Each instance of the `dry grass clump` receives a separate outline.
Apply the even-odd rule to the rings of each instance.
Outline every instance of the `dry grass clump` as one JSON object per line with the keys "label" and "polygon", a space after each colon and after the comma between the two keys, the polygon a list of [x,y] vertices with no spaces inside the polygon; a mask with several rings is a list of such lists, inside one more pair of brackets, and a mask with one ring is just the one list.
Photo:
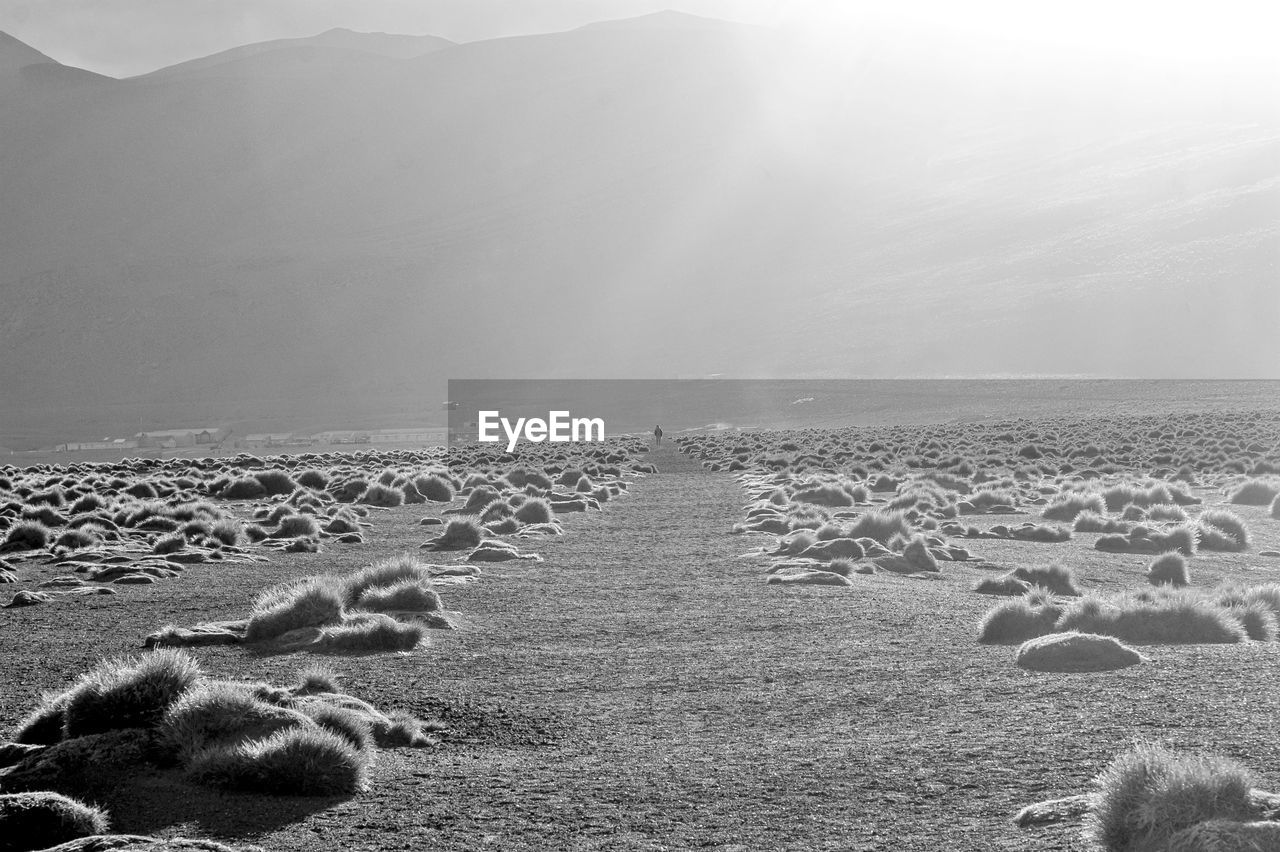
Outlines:
{"label": "dry grass clump", "polygon": [[1248,770],[1234,761],[1219,757],[1176,754],[1157,744],[1141,744],[1118,756],[1094,781],[1096,789],[1087,819],[1087,836],[1110,852],[1123,852],[1136,849],[1170,850],[1169,840],[1183,829],[1213,819],[1226,819],[1243,822],[1257,818],[1249,797],[1254,780]]}
{"label": "dry grass clump", "polygon": [[[324,671],[304,671],[295,687],[283,688],[267,684],[206,679],[199,675],[195,662],[180,651],[160,651],[143,658],[106,661],[59,696],[46,700],[46,718],[65,712],[65,736],[49,739],[49,750],[18,758],[14,772],[49,771],[48,756],[56,754],[57,771],[83,778],[112,768],[104,765],[114,744],[130,742],[140,762],[135,771],[179,765],[193,781],[231,790],[288,795],[342,795],[365,789],[368,765],[375,745],[425,745],[434,742],[423,733],[423,722],[404,712],[385,714],[360,699],[337,692],[335,679]],[[87,696],[94,698],[93,718],[108,722],[87,726],[75,722]],[[0,802],[0,850],[12,839],[4,804]],[[179,690],[161,676],[182,673]],[[88,735],[114,730],[114,741]],[[148,728],[150,733],[131,733],[121,728]],[[387,617],[365,613],[360,618],[378,620]]]}
{"label": "dry grass clump", "polygon": [[317,491],[322,491],[326,489],[330,482],[328,475],[322,471],[312,469],[308,469],[300,472],[293,478],[299,486]]}
{"label": "dry grass clump", "polygon": [[1024,581],[1033,587],[1039,587],[1054,595],[1069,596],[1073,597],[1081,594],[1077,586],[1073,568],[1057,563],[1047,565],[1035,566],[1020,566],[1012,570],[1008,576]]}
{"label": "dry grass clump", "polygon": [[143,728],[155,725],[171,705],[200,679],[202,673],[196,661],[180,651],[160,650],[142,656],[104,661],[83,676],[69,692],[62,709],[64,740],[124,728]]}
{"label": "dry grass clump", "polygon": [[10,527],[6,533],[3,545],[0,545],[0,552],[44,549],[49,546],[52,536],[50,529],[41,522],[34,520],[23,520]]}
{"label": "dry grass clump", "polygon": [[501,492],[492,486],[486,484],[475,487],[468,495],[461,512],[468,514],[479,514],[492,503],[501,499]]}
{"label": "dry grass clump", "polygon": [[373,612],[385,612],[406,611],[429,612],[438,611],[441,607],[440,595],[429,585],[429,581],[410,579],[388,586],[371,588],[362,593],[355,604],[358,608]]}
{"label": "dry grass clump", "polygon": [[1258,479],[1251,479],[1238,486],[1231,494],[1229,499],[1232,504],[1263,506],[1270,504],[1280,496],[1280,485],[1273,481]]}
{"label": "dry grass clump", "polygon": [[1162,644],[1235,643],[1246,639],[1246,633],[1239,619],[1211,599],[1191,591],[1172,591],[1125,596],[1110,601],[1090,594],[1068,605],[1056,626],[1057,631],[1073,630],[1113,636],[1127,642]]}
{"label": "dry grass clump", "polygon": [[1235,552],[1246,551],[1250,545],[1250,535],[1242,519],[1230,511],[1221,509],[1210,509],[1203,512],[1197,520],[1200,535],[1199,542],[1202,549]]}
{"label": "dry grass clump", "polygon": [[1249,638],[1258,641],[1274,641],[1280,634],[1280,583],[1267,583],[1250,587],[1227,585],[1216,592],[1214,599],[1217,604],[1226,608],[1241,621]]}
{"label": "dry grass clump", "polygon": [[901,511],[889,511],[875,510],[862,515],[853,522],[845,534],[850,538],[870,538],[885,546],[896,536],[911,537],[911,528],[905,513]]}
{"label": "dry grass clump", "polygon": [[181,533],[174,533],[169,535],[159,538],[153,546],[152,553],[159,555],[165,555],[179,552],[185,549],[188,544],[186,537]]}
{"label": "dry grass clump", "polygon": [[441,609],[441,600],[434,588],[428,569],[411,556],[404,555],[379,561],[346,577],[315,576],[270,588],[260,596],[248,621],[244,640],[250,642],[269,641],[306,628],[315,628],[310,640],[320,650],[347,651],[407,650],[416,647],[425,632],[420,624],[405,624],[383,613],[392,612],[434,612]]}
{"label": "dry grass clump", "polygon": [[851,494],[837,483],[815,483],[806,486],[796,491],[791,498],[794,502],[807,503],[830,507],[845,507],[854,505],[854,500]]}
{"label": "dry grass clump", "polygon": [[307,708],[307,713],[310,719],[320,727],[345,739],[355,748],[362,753],[370,752],[376,744],[373,726],[367,718],[346,707],[321,703]]}
{"label": "dry grass clump", "polygon": [[1148,582],[1154,585],[1171,585],[1177,587],[1183,587],[1189,584],[1188,568],[1186,559],[1181,553],[1171,552],[1163,555],[1154,560],[1149,566],[1146,575]]}
{"label": "dry grass clump", "polygon": [[248,500],[260,498],[266,495],[266,489],[259,480],[253,477],[242,477],[228,483],[217,492],[217,496],[227,500]]}
{"label": "dry grass clump", "polygon": [[381,483],[373,483],[360,498],[361,503],[387,508],[397,507],[405,503],[405,492],[399,488]]}
{"label": "dry grass clump", "polygon": [[95,546],[103,541],[102,528],[94,524],[86,524],[79,527],[65,530],[59,534],[53,545],[54,549],[58,551],[72,551],[90,548]]}
{"label": "dry grass clump", "polygon": [[1132,504],[1144,509],[1159,504],[1193,505],[1199,503],[1199,499],[1176,485],[1163,482],[1155,482],[1144,486],[1131,483],[1121,483],[1105,489],[1101,493],[1108,512],[1121,512],[1125,506]]}
{"label": "dry grass clump", "polygon": [[1280,632],[1280,621],[1275,610],[1267,604],[1260,601],[1254,601],[1238,604],[1223,605],[1242,624],[1249,639],[1261,642],[1275,641]]}
{"label": "dry grass clump", "polygon": [[250,642],[270,640],[297,629],[341,622],[346,598],[339,584],[332,577],[309,577],[298,581],[269,588],[261,594],[255,604],[248,623],[245,639]]}
{"label": "dry grass clump", "polygon": [[1001,603],[986,613],[979,625],[979,641],[988,644],[1020,643],[1029,639],[1055,632],[1055,625],[1061,613],[1061,604],[1045,596],[1019,598]]}
{"label": "dry grass clump", "polygon": [[12,738],[14,743],[34,745],[49,745],[61,741],[63,737],[64,711],[71,692],[46,692],[42,697],[41,703],[20,722]]}
{"label": "dry grass clump", "polygon": [[476,518],[459,516],[449,520],[442,534],[422,546],[437,550],[456,550],[473,548],[479,544],[483,536],[483,528]]}
{"label": "dry grass clump", "polygon": [[1095,548],[1102,551],[1148,553],[1178,552],[1186,556],[1193,556],[1201,542],[1201,530],[1197,525],[1184,524],[1161,531],[1150,529],[1144,526],[1136,526],[1126,535],[1103,535],[1095,543]]}
{"label": "dry grass clump", "polygon": [[342,623],[323,627],[316,642],[318,648],[331,651],[362,652],[411,650],[419,645],[425,635],[425,629],[421,624],[401,622],[384,613],[376,612],[361,612],[348,615]]}
{"label": "dry grass clump", "polygon": [[264,489],[265,494],[270,496],[281,495],[289,495],[298,488],[298,483],[286,472],[282,470],[264,470],[256,472],[252,475]]}
{"label": "dry grass clump", "polygon": [[1112,534],[1121,533],[1126,533],[1131,529],[1131,525],[1122,521],[1107,517],[1100,513],[1084,510],[1075,519],[1073,527],[1076,532],[1091,532]]}
{"label": "dry grass clump", "polygon": [[1099,514],[1105,513],[1105,504],[1102,497],[1095,493],[1084,494],[1076,493],[1063,495],[1045,507],[1041,514],[1047,520],[1066,522],[1074,521],[1082,512],[1089,511]]}
{"label": "dry grass clump", "polygon": [[1188,516],[1185,510],[1180,506],[1174,505],[1158,504],[1151,507],[1146,513],[1146,519],[1153,522],[1166,522],[1179,523],[1188,521]]}
{"label": "dry grass clump", "polygon": [[1047,543],[1059,543],[1069,540],[1072,535],[1071,529],[1065,526],[1057,524],[1032,524],[1014,528],[1011,532],[1012,537],[1022,540]]}
{"label": "dry grass clump", "polygon": [[0,795],[0,852],[25,852],[29,850],[48,849],[79,838],[104,834],[108,831],[109,821],[105,812],[72,798],[53,792],[24,792]]}
{"label": "dry grass clump", "polygon": [[265,701],[257,695],[250,684],[220,681],[209,681],[189,691],[169,707],[158,727],[162,743],[183,764],[187,764],[206,748],[264,736],[289,728],[305,726],[309,718],[303,713]]}
{"label": "dry grass clump", "polygon": [[194,758],[189,767],[189,775],[197,782],[222,789],[278,795],[333,796],[360,791],[367,787],[368,755],[355,747],[349,740],[330,731],[317,728],[287,728],[260,740],[251,740],[234,745],[207,749]]}
{"label": "dry grass clump", "polygon": [[397,556],[385,558],[371,564],[340,580],[340,585],[345,605],[356,606],[369,592],[395,587],[408,582],[424,584],[429,587],[431,583],[430,571],[413,556],[408,554],[402,554]]}
{"label": "dry grass clump", "polygon": [[1013,490],[992,485],[984,485],[968,497],[966,502],[975,509],[979,511],[987,511],[994,507],[1001,506],[1016,507],[1019,495]]}
{"label": "dry grass clump", "polygon": [[554,512],[550,503],[545,499],[538,497],[531,497],[520,504],[515,510],[514,516],[519,522],[527,524],[550,523],[554,518]]}
{"label": "dry grass clump", "polygon": [[1031,585],[1025,581],[1017,578],[1009,573],[996,577],[985,578],[976,583],[973,589],[977,593],[1001,596],[1017,597],[1025,594],[1031,589]]}
{"label": "dry grass clump", "polygon": [[286,514],[278,519],[279,524],[276,530],[271,532],[270,537],[275,538],[317,538],[321,530],[315,518],[306,514]]}
{"label": "dry grass clump", "polygon": [[240,543],[243,535],[243,525],[238,519],[230,518],[225,518],[212,525],[209,532],[209,537],[223,545],[231,547],[236,546]]}
{"label": "dry grass clump", "polygon": [[420,494],[428,500],[435,502],[450,502],[454,496],[454,490],[451,483],[439,475],[415,476],[413,483]]}

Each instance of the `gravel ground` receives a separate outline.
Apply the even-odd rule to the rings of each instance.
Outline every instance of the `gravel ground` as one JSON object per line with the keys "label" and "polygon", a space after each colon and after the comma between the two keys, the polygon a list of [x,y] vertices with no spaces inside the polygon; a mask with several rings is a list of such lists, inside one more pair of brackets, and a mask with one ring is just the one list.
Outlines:
{"label": "gravel ground", "polygon": [[[463,630],[434,633],[429,647],[411,654],[324,658],[352,692],[387,708],[406,708],[450,726],[439,748],[381,752],[369,792],[348,800],[254,798],[159,785],[148,795],[109,802],[117,830],[206,837],[279,849],[345,850],[598,849],[1085,850],[1078,823],[1021,831],[1009,819],[1028,802],[1081,792],[1094,774],[1133,739],[1160,739],[1173,746],[1221,752],[1256,769],[1265,788],[1280,789],[1276,766],[1280,645],[1150,647],[1148,665],[1104,674],[1041,674],[1016,668],[1012,648],[977,645],[974,627],[995,600],[969,591],[982,570],[948,563],[939,582],[889,575],[855,576],[853,588],[766,586],[762,562],[740,557],[765,539],[730,535],[745,498],[732,475],[707,473],[666,446],[652,456],[662,473],[638,481],[602,513],[573,517],[563,540],[524,544],[547,561],[486,566],[479,582],[443,590],[446,607],[464,612]],[[417,547],[428,535],[418,506],[380,513],[369,545],[273,559],[272,566],[195,566],[181,578],[116,594],[6,611],[0,617],[0,727],[16,723],[46,689],[60,687],[101,657],[139,649],[143,635],[161,625],[242,616],[263,586],[308,573],[349,570],[374,558]],[[1063,560],[1076,568],[1084,586],[1112,590],[1138,587],[1148,557],[1096,553],[1089,535],[1062,544],[970,541],[975,554],[1003,566]],[[284,680],[313,657],[253,655],[234,647],[195,651],[214,674]],[[1192,560],[1195,583],[1230,577],[1259,582],[1280,579],[1280,560],[1217,553]],[[1238,507],[1256,536],[1255,550],[1280,546],[1280,525],[1259,509]],[[21,589],[49,576],[25,562]]]}

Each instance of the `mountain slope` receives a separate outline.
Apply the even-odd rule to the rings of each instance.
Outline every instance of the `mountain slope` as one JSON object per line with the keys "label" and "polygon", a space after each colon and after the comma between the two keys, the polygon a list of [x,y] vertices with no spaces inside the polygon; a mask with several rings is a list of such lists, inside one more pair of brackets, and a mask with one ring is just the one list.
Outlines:
{"label": "mountain slope", "polygon": [[680,27],[645,19],[563,33],[462,44],[409,60],[322,45],[246,53],[220,63],[217,74],[155,74],[53,95],[28,81],[0,101],[1,272],[0,350],[9,418],[63,424],[84,416],[243,419],[265,416],[320,427],[373,410],[418,414],[438,404],[446,377],[727,375],[927,375],[1035,373],[1161,376],[1275,376],[1280,363],[1276,277],[1280,228],[1280,120],[1268,99],[1152,75],[1110,76],[1096,67],[963,44],[872,36],[824,54],[762,29],[705,22]]}
{"label": "mountain slope", "polygon": [[6,33],[0,31],[0,74],[6,74],[29,65],[55,63],[51,58]]}
{"label": "mountain slope", "polygon": [[[282,39],[245,45],[157,70],[140,77],[153,80],[217,76],[221,75],[252,76],[267,73],[308,73],[313,65],[328,55],[339,59],[354,59],[348,54],[355,53],[391,59],[410,59],[448,48],[454,44],[449,40],[433,36],[413,36],[383,33],[362,33],[336,27],[313,37]],[[266,61],[247,61],[256,57],[267,57]]]}

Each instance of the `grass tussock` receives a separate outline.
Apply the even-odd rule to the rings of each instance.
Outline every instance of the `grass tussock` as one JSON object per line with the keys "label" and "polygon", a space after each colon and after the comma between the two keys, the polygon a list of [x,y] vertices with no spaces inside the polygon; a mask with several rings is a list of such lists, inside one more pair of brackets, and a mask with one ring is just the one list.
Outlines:
{"label": "grass tussock", "polygon": [[319,703],[306,707],[305,714],[322,729],[330,732],[346,740],[349,744],[362,753],[370,752],[376,745],[373,727],[369,720],[348,708]]}
{"label": "grass tussock", "polygon": [[978,593],[999,596],[1018,597],[1031,590],[1030,584],[1009,574],[1005,574],[998,577],[983,578],[974,585],[973,590]]}
{"label": "grass tussock", "polygon": [[1042,517],[1048,521],[1073,522],[1083,511],[1089,511],[1100,515],[1105,512],[1105,503],[1100,495],[1093,493],[1086,494],[1072,493],[1060,497],[1049,504],[1042,512]]}
{"label": "grass tussock", "polygon": [[1234,504],[1243,505],[1265,506],[1270,504],[1280,496],[1280,485],[1273,481],[1258,479],[1250,479],[1239,486],[1230,494],[1229,501]]}
{"label": "grass tussock", "polygon": [[340,624],[323,627],[316,646],[324,650],[344,652],[408,651],[416,648],[425,636],[425,629],[421,624],[401,622],[383,613],[369,612],[352,614]]}
{"label": "grass tussock", "polygon": [[341,620],[345,603],[345,596],[342,587],[331,577],[310,577],[299,581],[270,588],[260,595],[248,622],[245,639],[250,642],[270,640],[297,629],[336,623]]}
{"label": "grass tussock", "polygon": [[1134,849],[1166,849],[1168,839],[1184,828],[1215,818],[1246,821],[1256,818],[1250,802],[1250,793],[1254,780],[1248,770],[1236,762],[1220,757],[1177,754],[1157,744],[1141,744],[1120,755],[1096,778],[1093,804],[1087,819],[1087,834],[1095,842],[1111,852]]}
{"label": "grass tussock", "polygon": [[226,546],[231,547],[239,545],[243,536],[243,525],[238,519],[230,518],[225,518],[213,524],[209,532],[209,537],[219,543]]}
{"label": "grass tussock", "polygon": [[1187,559],[1180,553],[1172,552],[1163,555],[1155,559],[1149,566],[1145,576],[1151,585],[1170,585],[1176,587],[1183,587],[1189,585],[1189,577]]}
{"label": "grass tussock", "polygon": [[1053,632],[1061,610],[1058,603],[1046,600],[1038,602],[1025,597],[1000,603],[986,613],[979,625],[979,641],[985,644],[1007,644],[1018,643]]}
{"label": "grass tussock", "polygon": [[328,575],[310,577],[271,588],[260,595],[248,622],[245,639],[250,642],[274,640],[296,630],[315,628],[313,640],[317,649],[339,651],[407,650],[417,646],[424,635],[422,625],[401,623],[384,612],[435,612],[443,607],[427,567],[410,555],[401,555],[376,562],[345,577]]}
{"label": "grass tussock", "polygon": [[326,692],[338,692],[340,688],[340,682],[336,673],[327,667],[321,666],[311,666],[302,669],[299,673],[293,690],[302,695]]}
{"label": "grass tussock", "polygon": [[479,544],[483,536],[483,529],[478,520],[472,517],[455,517],[449,520],[440,536],[435,541],[435,548],[440,549],[462,549],[473,548]]}
{"label": "grass tussock", "polygon": [[1080,513],[1075,519],[1073,527],[1076,532],[1087,532],[1111,534],[1125,534],[1131,529],[1131,525],[1122,521],[1107,517],[1101,513],[1086,510]]}
{"label": "grass tussock", "polygon": [[911,538],[911,529],[906,514],[901,511],[883,511],[877,510],[862,515],[855,520],[848,529],[847,536],[851,538],[870,538],[885,546],[896,536]]}
{"label": "grass tussock", "polygon": [[202,676],[198,662],[180,650],[163,649],[142,656],[104,661],[84,675],[70,691],[63,710],[63,738],[67,739],[124,728],[152,727],[161,719],[170,706],[191,688]]}
{"label": "grass tussock", "polygon": [[342,736],[321,727],[305,729],[297,728],[280,731],[267,737],[230,746],[210,748],[199,754],[190,764],[189,773],[194,781],[225,790],[299,796],[336,796],[356,793],[367,787],[368,755]]}
{"label": "grass tussock", "polygon": [[404,554],[381,559],[340,580],[344,601],[347,606],[355,606],[368,592],[398,586],[408,583],[415,583],[430,587],[431,577],[428,568],[412,555]]}
{"label": "grass tussock", "polygon": [[1240,552],[1247,550],[1251,543],[1249,532],[1243,520],[1231,511],[1222,509],[1208,509],[1199,516],[1197,523],[1200,534],[1200,547],[1209,550]]}
{"label": "grass tussock", "polygon": [[533,497],[524,501],[516,508],[514,516],[520,523],[531,524],[550,523],[554,518],[554,512],[549,502],[539,497]]}
{"label": "grass tussock", "polygon": [[278,495],[282,496],[292,494],[298,487],[298,483],[286,472],[282,470],[265,470],[256,472],[253,476],[263,488],[266,495],[273,496]]}
{"label": "grass tussock", "polygon": [[369,505],[387,508],[399,507],[405,503],[405,492],[399,488],[378,482],[371,485],[360,498],[360,502]]}
{"label": "grass tussock", "polygon": [[319,526],[314,517],[304,514],[289,514],[279,518],[279,527],[270,534],[272,538],[317,538],[320,532]]}
{"label": "grass tussock", "polygon": [[13,742],[21,744],[48,745],[61,741],[63,737],[66,704],[72,692],[68,690],[63,692],[47,692],[43,696],[40,704],[20,722],[12,738]]}
{"label": "grass tussock", "polygon": [[454,496],[454,489],[451,483],[439,475],[428,475],[413,478],[413,483],[420,494],[428,500],[435,502],[450,502]]}
{"label": "grass tussock", "polygon": [[399,611],[432,612],[442,609],[440,595],[426,582],[411,578],[389,586],[371,588],[362,593],[356,602],[357,608],[373,612],[392,612]]}
{"label": "grass tussock", "polygon": [[1010,576],[1024,581],[1033,587],[1040,587],[1055,595],[1076,597],[1081,594],[1076,582],[1074,572],[1070,567],[1057,563],[1038,566],[1020,566],[1010,572]]}
{"label": "grass tussock", "polygon": [[1246,639],[1245,629],[1238,618],[1212,600],[1193,592],[1171,590],[1148,595],[1123,596],[1109,601],[1089,594],[1068,606],[1055,626],[1058,631],[1074,630],[1081,632],[1109,635],[1126,642],[1160,644],[1236,643]]}
{"label": "grass tussock", "polygon": [[0,850],[7,852],[23,852],[27,850],[48,849],[80,838],[106,834],[109,829],[109,819],[104,811],[67,796],[54,792],[21,792],[0,795]]}
{"label": "grass tussock", "polygon": [[21,551],[26,550],[36,550],[48,547],[52,539],[52,532],[46,525],[36,520],[25,520],[17,523],[8,529],[2,546],[0,546],[0,551],[7,550]]}
{"label": "grass tussock", "polygon": [[231,682],[209,681],[187,692],[168,708],[158,727],[162,744],[183,765],[189,764],[202,751],[212,746],[236,744],[247,739],[263,737],[278,731],[307,725],[307,717],[297,711],[271,703],[257,696],[249,684]]}

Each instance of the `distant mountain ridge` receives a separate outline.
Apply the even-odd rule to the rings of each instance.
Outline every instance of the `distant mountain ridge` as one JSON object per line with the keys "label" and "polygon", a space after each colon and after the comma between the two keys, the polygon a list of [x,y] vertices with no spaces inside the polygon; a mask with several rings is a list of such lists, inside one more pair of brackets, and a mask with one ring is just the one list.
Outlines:
{"label": "distant mountain ridge", "polygon": [[1280,374],[1280,288],[1274,287],[1280,265],[1280,99],[1044,57],[948,43],[934,33],[864,34],[825,53],[759,27],[662,15],[557,33],[451,45],[438,39],[338,32],[241,48],[121,81],[71,69],[8,37],[0,37],[0,364],[0,444],[10,435],[112,433],[139,422],[269,420],[286,428],[337,426],[373,411],[397,412],[396,426],[439,404],[446,378],[651,376],[722,373],[758,377],[1029,374],[1270,378]]}
{"label": "distant mountain ridge", "polygon": [[312,37],[281,39],[241,46],[208,56],[169,66],[133,79],[170,79],[222,73],[237,73],[237,67],[252,57],[281,53],[305,54],[322,50],[355,52],[393,59],[411,59],[453,46],[454,42],[434,36],[415,36],[380,33],[361,33],[341,28],[335,28]]}
{"label": "distant mountain ridge", "polygon": [[9,72],[31,64],[54,63],[53,59],[4,32],[0,30],[0,72]]}

